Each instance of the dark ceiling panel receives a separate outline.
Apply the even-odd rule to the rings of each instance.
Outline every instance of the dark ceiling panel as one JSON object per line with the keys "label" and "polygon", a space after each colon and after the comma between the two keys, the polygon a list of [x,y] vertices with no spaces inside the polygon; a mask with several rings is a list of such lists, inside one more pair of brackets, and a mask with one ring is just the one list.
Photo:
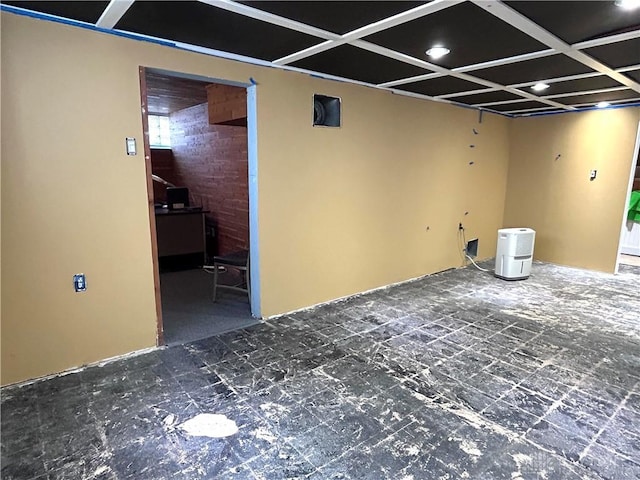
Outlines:
{"label": "dark ceiling panel", "polygon": [[[603,76],[592,77],[562,82],[549,83],[550,87],[542,92],[543,95],[551,95],[563,93],[568,93],[582,91],[594,90],[607,88],[618,87],[623,85],[607,76],[601,75]],[[530,88],[523,88],[523,90],[530,90]],[[540,91],[536,94],[540,95]]]}
{"label": "dark ceiling panel", "polygon": [[607,65],[613,68],[618,68],[635,65],[640,63],[640,38],[636,38],[631,40],[595,47],[583,50],[587,54]]}
{"label": "dark ceiling panel", "polygon": [[633,80],[640,83],[640,70],[636,70],[632,71],[629,71],[624,73],[624,75],[625,75]]}
{"label": "dark ceiling panel", "polygon": [[542,81],[547,79],[591,72],[589,68],[582,64],[574,60],[563,55],[554,55],[485,69],[468,72],[471,75],[505,85],[534,81]]}
{"label": "dark ceiling panel", "polygon": [[428,2],[422,1],[377,1],[373,2],[355,1],[242,1],[246,5],[338,34],[343,34],[410,9]]}
{"label": "dark ceiling panel", "polygon": [[[325,40],[197,1],[135,1],[117,24],[116,29],[209,48],[240,55],[271,61],[321,43]],[[449,68],[454,68],[541,50],[547,47],[468,0],[439,11],[367,36],[364,40],[431,62],[424,51],[435,44],[442,44],[451,49],[451,54],[433,62]],[[640,28],[640,11],[625,12],[615,7],[613,0],[589,1],[510,1],[506,4],[567,42],[574,43]],[[428,0],[416,1],[286,1],[244,0],[239,3],[329,31],[342,34],[422,5],[429,4]],[[375,84],[414,77],[431,71],[346,44],[294,62],[292,66],[324,74]],[[592,72],[590,68],[562,54],[467,72],[472,76],[504,85],[541,81],[554,78]],[[447,75],[392,88],[430,96],[462,94],[451,101],[470,105],[517,100],[518,96],[502,90],[478,94],[467,92],[483,89],[481,84]],[[0,1],[4,4],[73,20],[96,23],[109,1]],[[191,96],[191,88],[200,89],[199,85],[183,81],[173,90],[171,85],[154,85],[150,79],[149,105],[156,111],[171,111],[205,101],[202,90]],[[613,68],[640,64],[640,37],[625,41],[586,49],[585,53]],[[622,86],[604,74],[592,77],[562,82],[552,82],[543,95],[560,95]],[[555,97],[568,104],[635,99],[639,93],[627,89],[619,91],[577,96]],[[512,111],[527,108],[547,108],[542,103],[524,99],[513,104],[490,106],[491,110]],[[629,78],[640,83],[640,69],[624,73]],[[522,91],[534,93],[529,87],[522,87]]]}
{"label": "dark ceiling panel", "polygon": [[376,84],[423,74],[430,73],[430,71],[364,50],[348,45],[343,45],[295,62],[291,66]]}
{"label": "dark ceiling panel", "polygon": [[640,10],[628,11],[615,6],[614,1],[565,1],[550,1],[509,1],[505,2],[512,8],[535,22],[553,34],[570,44],[619,33],[637,28],[640,24]]}
{"label": "dark ceiling panel", "polygon": [[[469,2],[465,2],[363,38],[371,42],[445,67],[452,68],[540,50],[549,48],[480,8]],[[437,60],[430,59],[424,52],[433,45],[441,45],[450,49],[451,53]]]}
{"label": "dark ceiling panel", "polygon": [[448,76],[443,76],[432,79],[400,85],[393,88],[431,96],[435,96],[461,92],[481,89],[487,87],[454,77]]}
{"label": "dark ceiling panel", "polygon": [[617,91],[591,94],[566,97],[554,98],[553,100],[563,104],[572,105],[591,103],[597,103],[603,101],[609,101],[629,99],[640,97],[640,93],[630,90],[621,90]]}
{"label": "dark ceiling panel", "polygon": [[38,12],[90,23],[96,23],[107,6],[109,1],[8,1],[2,0],[3,4],[14,6]]}
{"label": "dark ceiling panel", "polygon": [[451,98],[450,100],[462,103],[474,105],[485,103],[504,101],[514,100],[523,97],[504,91],[496,91],[492,92],[489,92],[472,95],[468,95],[457,97]]}
{"label": "dark ceiling panel", "polygon": [[522,102],[513,103],[502,105],[494,105],[486,107],[486,108],[502,112],[514,111],[528,109],[533,109],[540,108],[549,107],[549,105],[535,101],[526,100]]}
{"label": "dark ceiling panel", "polygon": [[197,45],[265,60],[273,60],[322,42],[321,39],[204,4],[200,2],[182,1],[164,1],[158,2],[136,1],[114,28]]}

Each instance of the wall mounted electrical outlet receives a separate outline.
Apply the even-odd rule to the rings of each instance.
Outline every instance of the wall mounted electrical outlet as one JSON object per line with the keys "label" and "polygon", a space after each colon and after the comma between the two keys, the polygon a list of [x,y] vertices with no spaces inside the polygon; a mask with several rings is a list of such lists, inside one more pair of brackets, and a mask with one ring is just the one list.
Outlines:
{"label": "wall mounted electrical outlet", "polygon": [[86,279],[85,274],[81,273],[80,274],[76,274],[73,276],[74,288],[76,292],[82,292],[86,291]]}

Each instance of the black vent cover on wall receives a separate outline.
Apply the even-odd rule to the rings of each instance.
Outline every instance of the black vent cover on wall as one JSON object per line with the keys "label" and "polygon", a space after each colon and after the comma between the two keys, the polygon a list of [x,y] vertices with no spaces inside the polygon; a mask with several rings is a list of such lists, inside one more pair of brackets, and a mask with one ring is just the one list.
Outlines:
{"label": "black vent cover on wall", "polygon": [[341,123],[341,102],[340,98],[316,94],[314,94],[313,101],[313,125],[317,126],[340,127]]}

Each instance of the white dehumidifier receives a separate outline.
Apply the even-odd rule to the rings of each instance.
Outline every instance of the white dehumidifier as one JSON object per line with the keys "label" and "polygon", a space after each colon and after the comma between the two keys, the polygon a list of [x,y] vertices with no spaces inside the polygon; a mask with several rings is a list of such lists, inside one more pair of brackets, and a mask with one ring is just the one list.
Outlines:
{"label": "white dehumidifier", "polygon": [[528,228],[509,228],[498,230],[497,249],[495,265],[495,276],[505,280],[521,280],[529,277],[531,269],[533,257],[535,237],[535,230]]}

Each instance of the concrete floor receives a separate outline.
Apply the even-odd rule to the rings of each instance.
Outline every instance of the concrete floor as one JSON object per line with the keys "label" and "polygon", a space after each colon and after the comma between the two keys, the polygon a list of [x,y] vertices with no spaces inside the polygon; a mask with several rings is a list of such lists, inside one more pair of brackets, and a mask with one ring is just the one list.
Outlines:
{"label": "concrete floor", "polygon": [[[468,267],[282,317],[243,330],[157,351],[25,386],[2,389],[2,479],[271,479],[292,478],[329,479],[577,479],[640,479],[640,267],[623,266],[619,275],[613,276],[536,262],[529,280],[508,283]],[[221,414],[239,428],[222,439],[188,435],[186,422],[202,413]]]}

